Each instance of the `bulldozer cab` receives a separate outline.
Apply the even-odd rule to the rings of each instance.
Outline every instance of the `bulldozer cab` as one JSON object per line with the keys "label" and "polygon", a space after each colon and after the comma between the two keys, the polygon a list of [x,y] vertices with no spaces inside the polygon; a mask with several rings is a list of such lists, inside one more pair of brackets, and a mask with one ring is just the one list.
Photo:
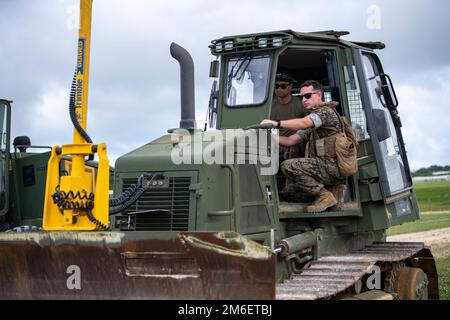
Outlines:
{"label": "bulldozer cab", "polygon": [[[350,42],[342,39],[348,32],[329,31],[309,33],[299,33],[289,30],[285,31],[227,37],[212,41],[211,50],[220,62],[220,74],[217,70],[218,62],[212,63],[210,76],[216,77],[211,94],[209,110],[209,127],[218,129],[243,128],[260,123],[264,119],[269,119],[274,95],[275,75],[281,70],[288,71],[296,81],[292,92],[294,96],[299,95],[300,84],[307,80],[316,80],[323,85],[325,102],[335,101],[339,103],[338,112],[347,119],[354,129],[359,143],[358,152],[359,171],[353,176],[348,178],[345,185],[331,190],[340,201],[340,205],[332,210],[340,213],[327,213],[332,216],[362,216],[364,204],[377,202],[382,206],[388,206],[391,213],[384,223],[386,227],[418,219],[418,210],[416,200],[412,191],[412,181],[401,131],[401,124],[397,109],[398,103],[391,79],[384,71],[375,51],[384,48],[384,44],[376,42]],[[304,206],[292,203],[280,203],[279,211],[289,217],[296,216],[300,211],[305,218]],[[278,181],[278,190],[285,183]]]}

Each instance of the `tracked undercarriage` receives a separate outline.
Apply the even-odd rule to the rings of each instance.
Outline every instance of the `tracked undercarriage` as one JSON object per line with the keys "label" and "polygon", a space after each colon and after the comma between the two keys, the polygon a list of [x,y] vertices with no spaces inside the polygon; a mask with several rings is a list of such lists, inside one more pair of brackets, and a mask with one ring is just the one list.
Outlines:
{"label": "tracked undercarriage", "polygon": [[[385,298],[414,300],[439,298],[436,267],[430,249],[425,247],[423,243],[377,243],[367,247],[363,250],[343,255],[327,256],[312,262],[299,274],[294,275],[289,279],[277,285],[276,298],[284,300],[308,300],[342,298],[357,298],[361,296],[365,298]],[[379,289],[378,294],[370,296],[366,294],[361,295],[362,291],[374,290]]]}

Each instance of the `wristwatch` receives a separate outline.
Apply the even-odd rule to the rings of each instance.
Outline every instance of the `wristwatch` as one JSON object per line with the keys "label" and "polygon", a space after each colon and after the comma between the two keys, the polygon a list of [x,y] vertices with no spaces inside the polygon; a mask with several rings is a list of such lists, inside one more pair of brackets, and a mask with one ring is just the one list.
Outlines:
{"label": "wristwatch", "polygon": [[276,128],[281,128],[281,120],[279,120],[278,119]]}

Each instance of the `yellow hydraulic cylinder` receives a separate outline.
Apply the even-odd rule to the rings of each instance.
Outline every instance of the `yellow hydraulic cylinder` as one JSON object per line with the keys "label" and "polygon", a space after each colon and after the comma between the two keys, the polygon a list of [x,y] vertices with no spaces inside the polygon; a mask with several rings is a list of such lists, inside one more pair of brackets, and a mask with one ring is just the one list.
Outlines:
{"label": "yellow hydraulic cylinder", "polygon": [[[53,147],[48,164],[46,191],[44,205],[43,226],[44,230],[74,230],[83,231],[102,230],[107,228],[109,223],[109,163],[106,152],[106,143],[101,143],[97,146],[87,142],[76,128],[74,132],[73,144]],[[88,96],[88,92],[90,57],[90,46],[92,11],[92,0],[80,0],[80,23],[74,101],[76,121],[82,129],[86,131]],[[86,170],[85,157],[95,153],[99,155],[97,177],[94,177],[91,170]],[[60,164],[63,156],[72,156],[72,167],[70,175],[60,177]]]}

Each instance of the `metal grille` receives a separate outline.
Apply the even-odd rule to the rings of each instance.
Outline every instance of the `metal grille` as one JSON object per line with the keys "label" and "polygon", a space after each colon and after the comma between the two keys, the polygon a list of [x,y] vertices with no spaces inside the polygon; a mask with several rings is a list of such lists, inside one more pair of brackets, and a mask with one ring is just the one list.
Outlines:
{"label": "metal grille", "polygon": [[[135,221],[135,231],[187,231],[189,219],[189,203],[190,195],[189,188],[191,181],[191,177],[170,177],[169,187],[163,188],[152,188],[146,191],[137,202],[125,211],[128,213],[148,210],[161,209],[169,210],[170,214],[151,213],[137,214]],[[125,179],[123,187],[124,189],[135,183],[137,179]]]}
{"label": "metal grille", "polygon": [[350,112],[351,120],[352,125],[356,132],[356,136],[359,141],[365,140],[369,138],[369,135],[367,129],[367,124],[366,119],[362,105],[361,98],[359,90],[348,90],[347,93]]}

